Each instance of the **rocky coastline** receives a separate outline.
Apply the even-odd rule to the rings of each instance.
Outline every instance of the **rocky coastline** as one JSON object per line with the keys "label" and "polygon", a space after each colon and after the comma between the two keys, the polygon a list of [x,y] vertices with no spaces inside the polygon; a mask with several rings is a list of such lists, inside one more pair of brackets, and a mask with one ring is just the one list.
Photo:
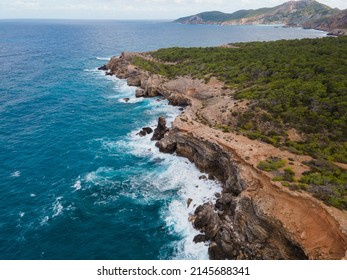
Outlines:
{"label": "rocky coastline", "polygon": [[[224,117],[222,108],[226,101],[225,96],[230,89],[226,89],[221,82],[212,78],[208,84],[201,81],[183,77],[170,80],[162,76],[150,73],[136,67],[133,62],[136,57],[152,59],[147,53],[124,53],[118,58],[114,57],[105,65],[99,68],[109,74],[127,80],[128,85],[137,87],[136,96],[141,97],[163,96],[173,105],[185,108],[175,120],[171,128],[167,128],[164,120],[160,118],[153,139],[161,152],[172,153],[185,157],[194,162],[197,167],[222,183],[223,190],[214,205],[208,203],[197,207],[193,215],[187,218],[200,233],[194,238],[194,242],[208,242],[209,259],[347,259],[347,213],[325,205],[308,194],[299,192],[293,192],[273,181],[267,173],[258,169],[255,164],[269,155],[276,154],[294,158],[297,163],[307,158],[280,150],[270,145],[230,132],[224,132],[213,127],[214,119]],[[297,172],[306,168],[298,164]]]}

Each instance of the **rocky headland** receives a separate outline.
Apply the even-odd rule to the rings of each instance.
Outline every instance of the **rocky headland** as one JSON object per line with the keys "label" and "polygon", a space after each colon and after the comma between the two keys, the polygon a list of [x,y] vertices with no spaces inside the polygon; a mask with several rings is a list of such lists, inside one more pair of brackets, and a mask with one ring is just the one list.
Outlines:
{"label": "rocky headland", "polygon": [[226,13],[215,11],[204,12],[194,15],[183,17],[175,20],[174,22],[185,24],[207,24],[230,25],[256,25],[260,24],[273,25],[273,24],[282,25],[285,27],[302,27],[306,29],[315,29],[329,32],[328,35],[341,36],[346,35],[346,14],[346,10],[340,10],[336,8],[332,8],[313,0],[302,0],[298,1],[289,1],[274,7],[266,7],[253,10],[240,10],[233,13]]}
{"label": "rocky headland", "polygon": [[[225,97],[233,90],[224,87],[223,83],[213,78],[206,84],[202,81],[185,77],[170,79],[143,70],[135,66],[133,62],[136,57],[153,60],[148,53],[124,53],[118,58],[114,57],[100,69],[105,70],[108,75],[114,75],[127,80],[129,86],[137,86],[136,96],[141,97],[163,96],[173,105],[185,108],[173,123],[172,127],[168,129],[164,119],[159,119],[154,139],[161,152],[172,153],[188,158],[201,170],[222,183],[223,189],[215,204],[206,204],[198,206],[189,218],[187,217],[201,233],[195,237],[195,242],[209,242],[209,255],[212,259],[347,259],[347,212],[327,206],[307,193],[291,191],[277,182],[271,180],[273,175],[257,168],[257,163],[271,156],[291,159],[291,167],[298,176],[309,168],[301,162],[309,160],[309,156],[297,155],[266,143],[251,139],[233,132],[224,132],[214,127],[216,121],[227,117],[226,106],[247,106],[242,102]],[[189,204],[195,199],[191,198]]]}
{"label": "rocky headland", "polygon": [[310,29],[315,29],[319,30],[328,31],[328,35],[338,36],[342,36],[347,35],[347,9],[345,9],[331,16],[326,17],[309,21],[303,24],[303,28]]}

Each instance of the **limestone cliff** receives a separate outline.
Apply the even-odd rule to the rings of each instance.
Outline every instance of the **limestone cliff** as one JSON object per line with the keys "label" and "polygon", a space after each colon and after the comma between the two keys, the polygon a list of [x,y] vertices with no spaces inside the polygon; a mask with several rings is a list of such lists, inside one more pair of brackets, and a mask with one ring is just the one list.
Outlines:
{"label": "limestone cliff", "polygon": [[[327,206],[308,194],[291,191],[272,181],[269,174],[256,168],[256,163],[267,156],[276,154],[282,157],[292,157],[295,163],[307,160],[307,156],[298,156],[274,147],[268,144],[249,139],[241,135],[214,129],[212,124],[215,119],[224,117],[222,109],[226,102],[224,98],[228,90],[218,81],[212,78],[209,84],[183,77],[171,80],[144,71],[131,64],[137,56],[153,60],[148,54],[130,53],[123,53],[120,58],[112,58],[108,64],[101,68],[110,74],[127,79],[129,85],[138,86],[137,96],[152,96],[161,95],[168,99],[172,104],[187,107],[177,118],[172,127],[157,144],[161,151],[173,153],[190,159],[200,169],[208,173],[223,184],[223,192],[214,205],[208,204],[198,206],[193,214],[189,219],[195,228],[201,231],[195,242],[209,241],[209,255],[211,259],[340,259],[346,257],[347,243],[347,213]],[[298,163],[295,172],[303,172],[306,168]]]}

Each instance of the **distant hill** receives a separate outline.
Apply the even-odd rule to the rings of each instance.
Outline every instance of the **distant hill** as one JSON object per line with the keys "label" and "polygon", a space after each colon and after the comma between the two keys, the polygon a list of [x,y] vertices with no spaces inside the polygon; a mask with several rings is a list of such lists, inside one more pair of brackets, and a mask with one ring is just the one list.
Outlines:
{"label": "distant hill", "polygon": [[299,1],[290,1],[275,7],[269,8],[262,8],[254,10],[240,10],[230,14],[217,11],[205,12],[177,19],[175,22],[185,24],[211,24],[234,25],[263,24],[283,24],[289,26],[300,26],[309,21],[313,21],[328,17],[337,14],[340,10],[332,8],[313,0],[303,0]]}
{"label": "distant hill", "polygon": [[322,30],[326,31],[330,31],[332,35],[347,35],[347,9],[344,10],[339,12],[331,16],[319,18],[319,19],[309,21],[303,24],[303,28],[314,29]]}

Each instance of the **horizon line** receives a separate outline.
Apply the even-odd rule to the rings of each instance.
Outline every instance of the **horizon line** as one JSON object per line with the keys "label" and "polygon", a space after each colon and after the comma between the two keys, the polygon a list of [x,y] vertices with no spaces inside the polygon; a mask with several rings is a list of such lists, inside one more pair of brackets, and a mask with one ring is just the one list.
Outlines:
{"label": "horizon line", "polygon": [[121,19],[103,18],[0,18],[0,20],[86,20],[105,21],[173,21],[176,19],[145,19],[147,18],[141,19],[130,19],[132,18],[126,19]]}

